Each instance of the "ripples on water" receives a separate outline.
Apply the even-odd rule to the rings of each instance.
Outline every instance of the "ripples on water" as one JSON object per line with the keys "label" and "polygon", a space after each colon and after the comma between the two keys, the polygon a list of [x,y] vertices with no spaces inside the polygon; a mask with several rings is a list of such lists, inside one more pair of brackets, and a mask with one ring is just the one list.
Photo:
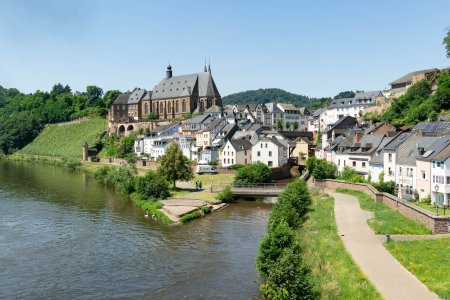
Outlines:
{"label": "ripples on water", "polygon": [[156,221],[144,219],[144,211],[137,208],[126,198],[115,194],[99,185],[87,175],[72,172],[53,167],[0,161],[0,268],[0,299],[43,299],[101,299],[124,298],[168,299],[251,299],[257,295],[258,286],[252,282],[256,277],[254,262],[259,242],[265,233],[270,205],[259,202],[246,202],[235,204],[219,212],[181,226],[167,226]]}

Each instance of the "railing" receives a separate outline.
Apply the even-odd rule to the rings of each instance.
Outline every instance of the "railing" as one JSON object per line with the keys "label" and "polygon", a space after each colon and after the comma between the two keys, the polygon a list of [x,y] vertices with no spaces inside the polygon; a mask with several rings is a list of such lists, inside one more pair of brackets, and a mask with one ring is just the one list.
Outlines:
{"label": "railing", "polygon": [[281,191],[285,188],[287,184],[273,183],[266,183],[244,184],[235,184],[229,183],[231,184],[219,184],[213,185],[213,191],[216,192],[222,191],[225,187],[230,186],[233,191],[245,191],[245,190],[249,191],[251,190],[256,191],[260,190],[269,191]]}

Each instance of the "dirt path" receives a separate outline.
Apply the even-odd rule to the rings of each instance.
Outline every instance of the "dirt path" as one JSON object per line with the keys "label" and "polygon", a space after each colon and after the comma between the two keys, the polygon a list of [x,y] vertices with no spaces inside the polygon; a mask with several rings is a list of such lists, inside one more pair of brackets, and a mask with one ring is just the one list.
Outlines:
{"label": "dirt path", "polygon": [[429,291],[428,288],[406,269],[387,251],[383,245],[383,240],[374,234],[367,224],[367,218],[370,216],[360,208],[357,198],[350,195],[342,194],[327,190],[325,191],[335,198],[335,215],[338,232],[347,250],[363,272],[374,285],[384,298],[389,299],[402,299],[414,300],[439,299],[437,295]]}

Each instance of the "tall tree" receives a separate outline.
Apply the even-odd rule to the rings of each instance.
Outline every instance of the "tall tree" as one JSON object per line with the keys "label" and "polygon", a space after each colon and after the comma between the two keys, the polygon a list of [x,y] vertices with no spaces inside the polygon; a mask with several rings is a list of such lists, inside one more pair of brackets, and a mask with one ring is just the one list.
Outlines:
{"label": "tall tree", "polygon": [[278,130],[282,130],[283,126],[283,124],[282,119],[278,119],[276,123],[276,127]]}
{"label": "tall tree", "polygon": [[290,126],[291,125],[289,121],[286,121],[285,126],[286,129],[289,130]]}
{"label": "tall tree", "polygon": [[443,40],[443,44],[445,45],[446,50],[447,58],[450,58],[450,28],[448,28],[447,31],[447,33]]}
{"label": "tall tree", "polygon": [[87,86],[86,90],[86,94],[88,102],[87,105],[88,107],[93,106],[99,106],[102,104],[103,104],[101,100],[103,94],[103,90],[99,87],[95,86]]}
{"label": "tall tree", "polygon": [[298,121],[295,121],[293,125],[294,130],[297,130],[299,127],[299,125]]}
{"label": "tall tree", "polygon": [[168,148],[165,155],[162,156],[160,161],[161,165],[157,172],[166,177],[168,181],[173,182],[173,186],[175,189],[177,180],[181,180],[188,181],[194,178],[194,176],[190,164],[189,159],[183,155],[182,151],[177,143],[173,142]]}
{"label": "tall tree", "polygon": [[118,90],[111,90],[106,92],[103,98],[103,102],[105,103],[105,107],[109,109],[114,101],[121,92]]}

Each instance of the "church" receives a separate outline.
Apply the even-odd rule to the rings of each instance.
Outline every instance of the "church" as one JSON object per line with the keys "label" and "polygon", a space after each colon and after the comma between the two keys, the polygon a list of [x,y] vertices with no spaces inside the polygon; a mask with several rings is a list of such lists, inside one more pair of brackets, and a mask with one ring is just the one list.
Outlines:
{"label": "church", "polygon": [[201,113],[215,105],[222,107],[222,102],[220,94],[212,77],[210,65],[204,67],[203,72],[186,75],[173,76],[172,66],[168,64],[165,77],[154,87],[153,91],[137,88],[130,93],[120,94],[113,103],[109,115],[109,121],[139,120],[153,112],[157,114],[160,120],[174,119],[181,116],[186,113]]}

